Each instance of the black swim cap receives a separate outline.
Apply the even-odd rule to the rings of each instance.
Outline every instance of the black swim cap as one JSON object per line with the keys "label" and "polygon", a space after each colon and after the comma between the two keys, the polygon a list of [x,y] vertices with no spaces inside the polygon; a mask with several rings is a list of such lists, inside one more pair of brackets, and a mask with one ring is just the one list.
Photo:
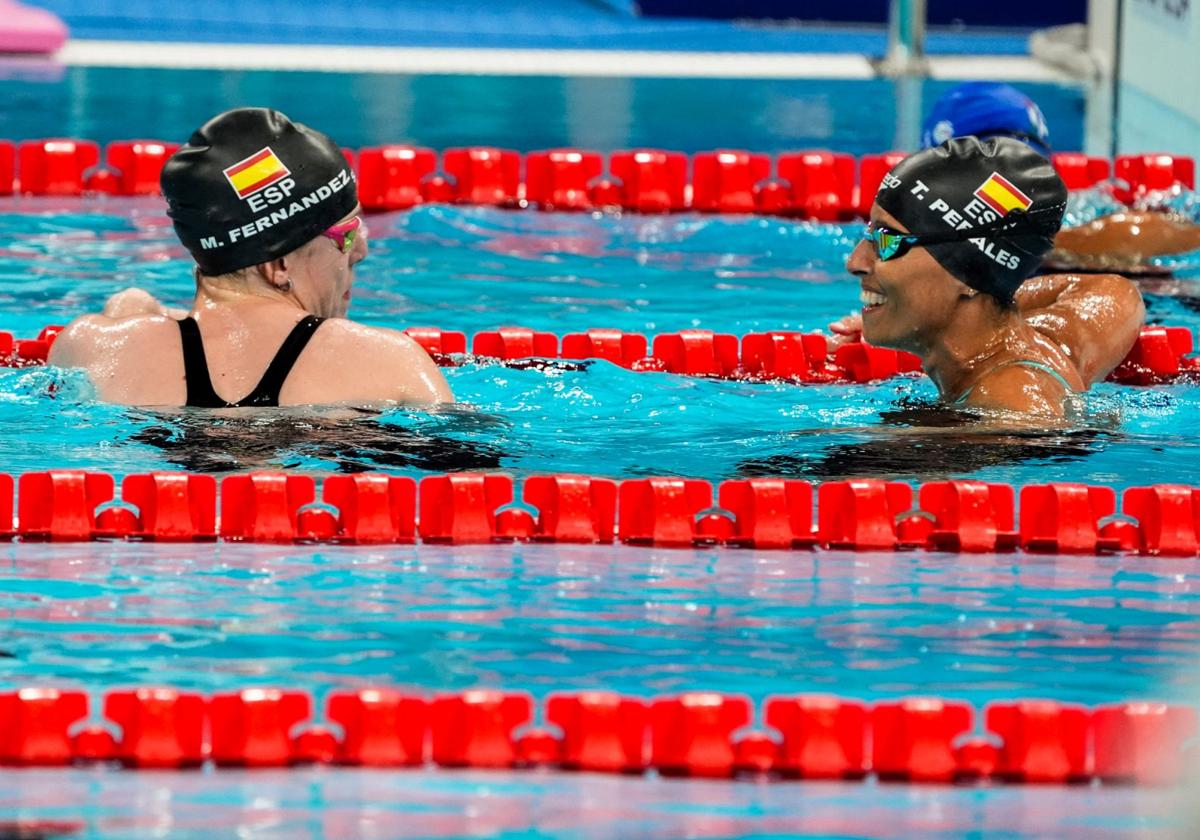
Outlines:
{"label": "black swim cap", "polygon": [[354,210],[358,202],[353,174],[339,147],[326,135],[294,122],[275,110],[244,107],[222,113],[203,125],[165,164],[160,180],[177,236],[192,255],[203,274],[215,276],[282,257],[311,240]]}
{"label": "black swim cap", "polygon": [[1067,200],[1067,189],[1049,161],[1019,140],[1001,137],[982,141],[975,137],[958,137],[905,158],[885,176],[874,201],[905,226],[912,235],[930,235],[958,231],[964,240],[924,246],[939,264],[960,281],[1010,304],[1021,283],[1036,271],[1060,227]]}

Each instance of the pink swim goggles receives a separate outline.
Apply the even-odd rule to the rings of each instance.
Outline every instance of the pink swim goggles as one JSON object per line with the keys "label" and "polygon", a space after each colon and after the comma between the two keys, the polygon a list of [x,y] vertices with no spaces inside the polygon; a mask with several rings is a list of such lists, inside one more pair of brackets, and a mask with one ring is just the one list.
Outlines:
{"label": "pink swim goggles", "polygon": [[348,254],[353,248],[358,236],[367,234],[366,227],[360,216],[356,216],[349,220],[335,225],[323,231],[320,235],[328,238],[335,243],[343,254]]}

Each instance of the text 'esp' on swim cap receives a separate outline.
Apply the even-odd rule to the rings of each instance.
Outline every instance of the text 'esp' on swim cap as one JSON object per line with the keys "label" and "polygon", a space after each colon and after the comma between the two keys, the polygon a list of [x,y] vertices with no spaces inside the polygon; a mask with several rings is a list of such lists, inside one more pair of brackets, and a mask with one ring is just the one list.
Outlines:
{"label": "text 'esp' on swim cap", "polygon": [[203,125],[165,164],[160,182],[177,235],[205,275],[214,276],[269,261],[290,253],[351,213],[358,204],[354,176],[339,147],[328,136],[292,121],[277,111],[260,108],[242,108],[224,112]]}
{"label": "text 'esp' on swim cap", "polygon": [[[1022,142],[1008,137],[982,141],[974,137],[959,137],[905,158],[885,176],[874,201],[915,235],[943,234],[953,230],[961,233],[965,240],[924,246],[941,266],[969,287],[992,295],[1004,302],[1011,302],[1020,284],[1037,270],[1061,225],[1068,190],[1050,162]],[[979,236],[970,237],[970,230],[982,228]]]}

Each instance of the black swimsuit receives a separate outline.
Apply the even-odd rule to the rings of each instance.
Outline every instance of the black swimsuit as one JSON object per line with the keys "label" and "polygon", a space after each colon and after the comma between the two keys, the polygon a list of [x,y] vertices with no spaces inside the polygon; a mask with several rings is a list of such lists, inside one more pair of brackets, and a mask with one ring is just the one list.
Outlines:
{"label": "black swimsuit", "polygon": [[247,396],[236,402],[227,402],[215,393],[210,379],[207,361],[198,324],[193,318],[189,317],[179,321],[187,390],[186,406],[210,408],[278,406],[280,392],[293,366],[311,338],[324,319],[310,314],[298,322],[286,338],[257,385]]}

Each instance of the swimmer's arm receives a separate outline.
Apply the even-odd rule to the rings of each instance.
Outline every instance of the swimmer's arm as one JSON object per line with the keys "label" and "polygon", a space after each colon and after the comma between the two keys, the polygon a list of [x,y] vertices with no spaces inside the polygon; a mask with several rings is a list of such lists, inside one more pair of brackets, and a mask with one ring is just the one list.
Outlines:
{"label": "swimmer's arm", "polygon": [[1153,256],[1183,253],[1200,248],[1200,226],[1173,218],[1161,212],[1123,212],[1104,216],[1084,225],[1059,231],[1055,238],[1055,248],[1068,254],[1084,258],[1108,257],[1128,262],[1136,263]]}
{"label": "swimmer's arm", "polygon": [[1088,275],[1054,274],[1032,278],[1024,283],[1017,294],[1016,301],[1022,317],[1033,327],[1059,344],[1074,364],[1084,382],[1089,385],[1103,378],[1124,359],[1137,337],[1144,320],[1145,308],[1136,285],[1126,278],[1115,275]]}

